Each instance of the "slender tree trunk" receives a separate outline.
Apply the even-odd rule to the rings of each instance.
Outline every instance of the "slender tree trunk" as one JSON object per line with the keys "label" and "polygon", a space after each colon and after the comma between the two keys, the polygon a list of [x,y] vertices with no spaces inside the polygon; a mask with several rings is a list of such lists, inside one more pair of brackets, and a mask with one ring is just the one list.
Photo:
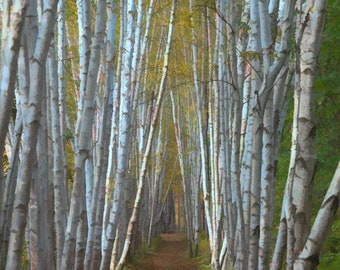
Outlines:
{"label": "slender tree trunk", "polygon": [[[65,0],[59,0],[58,3],[57,33],[58,37],[57,48],[57,64],[58,82],[59,118],[60,124],[61,148],[62,153],[64,153],[62,156],[62,161],[64,182],[63,186],[65,187],[65,203],[68,210],[69,200],[69,194],[67,189],[68,163],[66,152],[66,119],[68,116],[67,114],[68,112],[66,104],[66,81],[65,77],[67,73],[66,72],[65,64],[66,60],[66,49],[68,44],[66,36],[66,32],[65,11],[66,7]],[[74,131],[74,128],[69,129]]]}
{"label": "slender tree trunk", "polygon": [[79,139],[79,135],[81,126],[82,117],[84,106],[84,101],[86,89],[87,78],[90,58],[91,50],[90,51],[91,43],[91,23],[92,13],[91,4],[89,0],[81,1],[83,0],[77,0],[78,16],[79,45],[79,56],[80,72],[79,77],[80,81],[77,108],[77,121],[75,127],[75,140]]}
{"label": "slender tree trunk", "polygon": [[63,248],[65,239],[65,232],[67,221],[67,192],[66,181],[64,173],[63,159],[64,153],[62,150],[62,142],[63,142],[60,124],[59,98],[58,91],[58,82],[54,75],[57,71],[56,68],[55,51],[53,46],[50,49],[48,60],[48,68],[50,76],[50,83],[49,87],[50,93],[50,100],[51,120],[53,157],[53,170],[54,206],[54,212],[55,210],[54,218],[56,234],[56,263],[57,269],[60,269]]}

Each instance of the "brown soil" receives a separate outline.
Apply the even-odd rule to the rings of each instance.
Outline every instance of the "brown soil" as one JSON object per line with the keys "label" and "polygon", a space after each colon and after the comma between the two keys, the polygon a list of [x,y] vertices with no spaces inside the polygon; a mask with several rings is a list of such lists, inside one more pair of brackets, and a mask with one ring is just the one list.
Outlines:
{"label": "brown soil", "polygon": [[181,233],[172,233],[170,234],[161,234],[162,241],[159,250],[155,253],[150,253],[145,256],[142,261],[140,266],[133,267],[134,270],[159,270],[163,269],[170,270],[194,270],[199,269],[194,259],[189,259],[186,251],[187,247],[185,239],[185,235]]}

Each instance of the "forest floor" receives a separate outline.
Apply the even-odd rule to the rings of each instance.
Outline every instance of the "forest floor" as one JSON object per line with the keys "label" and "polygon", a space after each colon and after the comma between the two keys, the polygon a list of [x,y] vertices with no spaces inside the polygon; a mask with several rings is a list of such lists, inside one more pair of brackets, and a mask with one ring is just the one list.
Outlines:
{"label": "forest floor", "polygon": [[154,253],[149,253],[141,260],[139,265],[129,269],[138,270],[177,270],[194,270],[199,269],[196,260],[188,258],[187,245],[185,238],[185,234],[181,233],[170,233],[168,234],[161,234],[162,241],[158,250]]}

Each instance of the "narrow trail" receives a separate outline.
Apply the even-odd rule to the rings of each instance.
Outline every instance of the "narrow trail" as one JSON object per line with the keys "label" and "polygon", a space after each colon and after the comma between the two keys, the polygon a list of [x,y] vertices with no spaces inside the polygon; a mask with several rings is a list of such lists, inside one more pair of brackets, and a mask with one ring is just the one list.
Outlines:
{"label": "narrow trail", "polygon": [[151,253],[146,256],[142,261],[142,265],[137,267],[132,268],[135,270],[143,270],[141,269],[150,270],[162,270],[160,269],[169,270],[194,270],[199,269],[195,261],[195,260],[188,258],[187,251],[186,253],[187,245],[185,239],[185,235],[182,233],[173,233],[171,234],[161,234],[162,241],[159,250],[155,253]]}

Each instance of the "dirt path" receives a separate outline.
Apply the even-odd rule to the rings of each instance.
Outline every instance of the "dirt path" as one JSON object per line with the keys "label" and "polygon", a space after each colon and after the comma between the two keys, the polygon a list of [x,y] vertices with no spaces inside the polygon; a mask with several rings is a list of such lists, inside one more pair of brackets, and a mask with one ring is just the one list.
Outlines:
{"label": "dirt path", "polygon": [[184,234],[180,233],[174,233],[170,234],[161,234],[162,241],[160,248],[157,253],[152,253],[147,255],[142,261],[142,265],[132,269],[137,270],[143,270],[141,269],[150,270],[159,270],[163,269],[168,270],[194,270],[198,269],[197,265],[193,259],[189,259],[186,250],[186,243],[184,239]]}

